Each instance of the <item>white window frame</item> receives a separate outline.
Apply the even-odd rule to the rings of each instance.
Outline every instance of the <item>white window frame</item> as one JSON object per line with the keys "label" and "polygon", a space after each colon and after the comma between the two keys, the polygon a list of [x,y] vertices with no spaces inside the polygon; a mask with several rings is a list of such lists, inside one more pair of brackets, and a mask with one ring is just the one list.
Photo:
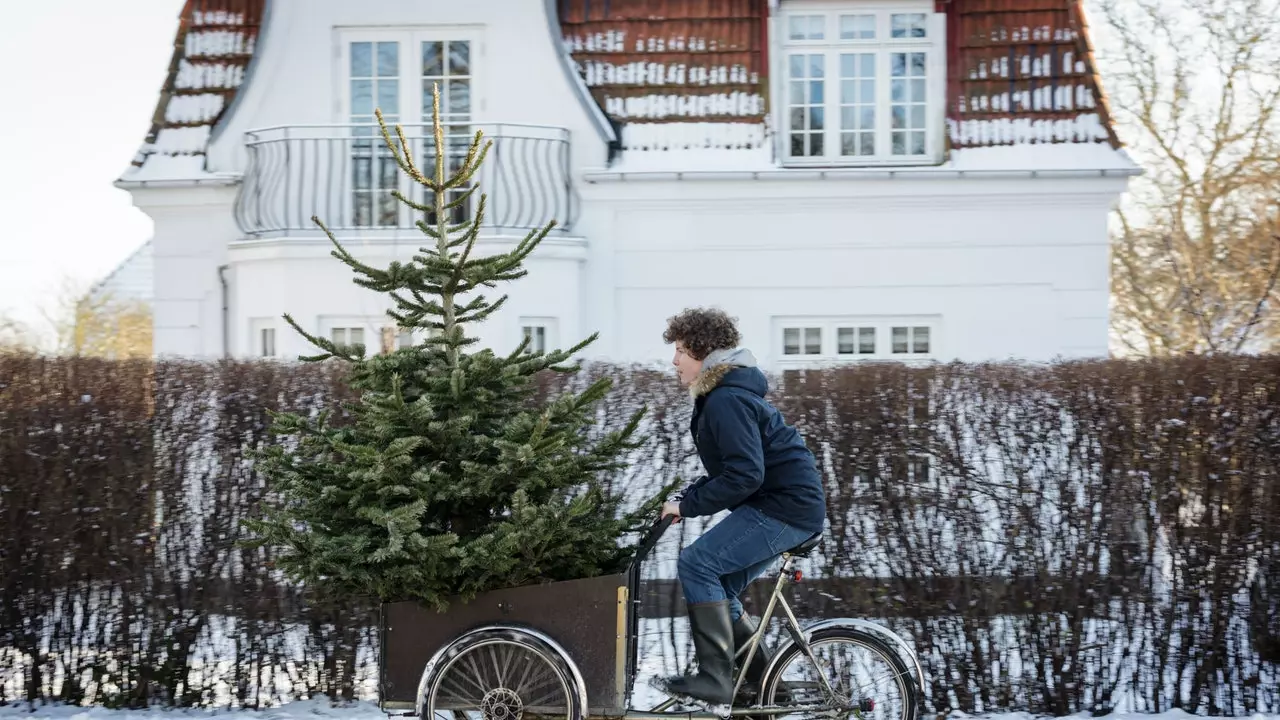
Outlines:
{"label": "white window frame", "polygon": [[[909,364],[926,364],[938,361],[941,356],[940,341],[941,317],[936,315],[886,316],[779,316],[772,319],[770,346],[777,365],[784,369],[838,365],[863,362],[878,362],[891,361]],[[821,333],[821,351],[816,354],[785,354],[785,331],[794,328],[819,328]],[[893,353],[893,327],[928,328],[929,353],[910,352],[914,330],[908,330],[908,353]],[[875,353],[859,353],[859,333],[855,330],[854,353],[839,353],[839,332],[840,328],[875,328]],[[804,350],[804,338],[802,333],[801,342]]]}
{"label": "white window frame", "polygon": [[[274,318],[266,317],[258,317],[249,319],[248,336],[248,356],[262,360],[276,359],[280,357],[280,332]],[[270,334],[270,347],[265,347],[264,342]],[[268,355],[267,350],[271,351]]]}
{"label": "white window frame", "polygon": [[[366,357],[379,353],[381,349],[381,328],[391,322],[386,316],[328,315],[322,315],[317,318],[317,336],[330,341],[334,340],[333,331],[340,328],[360,328],[363,332],[362,344],[364,345]],[[350,342],[349,335],[346,342]]]}
{"label": "white window frame", "polygon": [[[465,75],[470,87],[469,112],[459,118],[448,113],[446,87],[441,87],[442,122],[460,121],[475,124],[484,109],[483,40],[481,28],[467,25],[444,25],[427,27],[383,28],[337,28],[334,33],[335,49],[334,85],[335,93],[334,122],[343,125],[352,124],[354,116],[351,69],[351,49],[354,42],[394,42],[399,43],[397,85],[398,113],[394,116],[383,113],[389,129],[399,122],[406,126],[406,137],[423,136],[420,140],[411,140],[419,154],[435,147],[430,137],[431,111],[431,89],[423,87],[421,48],[423,42],[465,41],[469,43],[469,74]],[[379,163],[375,163],[372,173],[373,202],[371,224],[363,226],[373,230],[392,226],[379,224],[377,193]],[[473,126],[459,129],[451,144],[462,148],[460,152],[449,153],[459,162],[474,134]],[[356,225],[355,190],[349,167],[342,182],[351,186],[344,194],[351,224]],[[374,151],[390,156],[376,128],[376,118],[370,113],[368,122],[373,125],[372,140]],[[409,208],[393,200],[397,212],[396,227],[412,225]],[[418,191],[409,187],[409,180],[396,167],[397,187],[402,192]],[[376,83],[373,98],[373,109],[379,109]],[[375,74],[377,69],[377,45],[372,53]],[[417,125],[421,132],[408,127]],[[353,137],[357,131],[353,127],[350,131]]]}
{"label": "white window frame", "polygon": [[[936,165],[943,161],[946,120],[946,29],[945,14],[934,12],[933,0],[793,0],[784,4],[771,21],[771,87],[775,136],[775,153],[781,165],[789,167],[838,166],[855,167]],[[875,53],[875,155],[840,156],[841,136],[840,56],[842,52]],[[889,55],[894,52],[925,52],[925,88],[927,104],[924,111],[925,151],[924,155],[894,156],[891,151],[891,67]],[[823,155],[814,157],[791,157],[790,55],[795,52],[824,54],[824,94]],[[874,14],[876,18],[876,39],[839,39],[840,16]],[[926,38],[891,38],[891,15],[924,13],[926,25]],[[824,18],[824,38],[820,40],[789,40],[791,17],[821,14]]]}
{"label": "white window frame", "polygon": [[[526,329],[540,327],[544,328],[544,345],[543,352],[550,352],[558,347],[558,322],[556,318],[550,317],[521,317],[518,322],[516,339],[513,348],[518,346],[524,339]],[[525,351],[532,352],[537,352],[532,343]]]}

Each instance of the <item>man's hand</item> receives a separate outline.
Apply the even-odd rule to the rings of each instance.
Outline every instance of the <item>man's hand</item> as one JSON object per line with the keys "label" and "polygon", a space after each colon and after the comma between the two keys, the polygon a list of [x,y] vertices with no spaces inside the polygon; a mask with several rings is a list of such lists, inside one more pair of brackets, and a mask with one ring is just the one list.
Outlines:
{"label": "man's hand", "polygon": [[662,507],[661,517],[673,516],[675,522],[679,522],[681,518],[679,506],[679,502],[666,501]]}

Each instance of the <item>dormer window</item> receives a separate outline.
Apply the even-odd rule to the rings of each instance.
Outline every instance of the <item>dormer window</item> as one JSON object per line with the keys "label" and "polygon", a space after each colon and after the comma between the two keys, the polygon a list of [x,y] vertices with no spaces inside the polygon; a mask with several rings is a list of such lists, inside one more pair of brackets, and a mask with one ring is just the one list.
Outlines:
{"label": "dormer window", "polygon": [[931,164],[940,161],[945,119],[944,16],[932,11],[932,3],[915,0],[815,0],[784,4],[778,19],[776,45],[780,48],[774,93],[780,139],[778,153],[785,165],[842,165]]}

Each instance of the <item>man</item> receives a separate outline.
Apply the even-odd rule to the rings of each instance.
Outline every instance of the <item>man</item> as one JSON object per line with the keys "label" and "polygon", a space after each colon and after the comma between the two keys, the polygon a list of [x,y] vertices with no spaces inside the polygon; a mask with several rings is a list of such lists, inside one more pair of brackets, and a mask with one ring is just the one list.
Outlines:
{"label": "man", "polygon": [[[765,398],[768,382],[749,351],[737,347],[741,338],[732,318],[715,309],[691,309],[669,319],[663,340],[676,346],[673,362],[680,380],[695,400],[690,429],[707,475],[694,483],[678,502],[664,503],[662,514],[682,518],[710,516],[728,509],[732,512],[685,549],[679,558],[678,573],[686,600],[698,664],[697,674],[660,680],[657,685],[670,694],[720,706],[732,703],[734,647],[743,645],[757,629],[754,620],[745,615],[738,596],[783,553],[823,530],[827,503],[816,461],[798,433]],[[757,685],[768,658],[760,646],[747,673],[747,680]]]}

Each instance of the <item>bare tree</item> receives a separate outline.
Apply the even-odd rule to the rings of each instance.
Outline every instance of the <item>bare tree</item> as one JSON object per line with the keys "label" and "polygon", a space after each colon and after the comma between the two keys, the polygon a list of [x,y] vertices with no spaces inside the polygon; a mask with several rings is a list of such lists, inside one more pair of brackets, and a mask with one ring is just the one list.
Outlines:
{"label": "bare tree", "polygon": [[36,351],[38,344],[36,339],[30,328],[25,323],[0,312],[0,354],[19,352],[20,353],[28,353]]}
{"label": "bare tree", "polygon": [[149,307],[144,303],[86,290],[80,282],[64,277],[56,299],[51,306],[43,307],[40,311],[52,333],[57,354],[68,356],[85,356],[118,359],[151,357],[153,345],[152,315]]}
{"label": "bare tree", "polygon": [[1123,135],[1145,170],[1118,216],[1113,238],[1112,283],[1116,336],[1130,352],[1153,355],[1253,351],[1280,348],[1280,94],[1280,0],[1098,0],[1111,38],[1103,58],[1113,109]]}

